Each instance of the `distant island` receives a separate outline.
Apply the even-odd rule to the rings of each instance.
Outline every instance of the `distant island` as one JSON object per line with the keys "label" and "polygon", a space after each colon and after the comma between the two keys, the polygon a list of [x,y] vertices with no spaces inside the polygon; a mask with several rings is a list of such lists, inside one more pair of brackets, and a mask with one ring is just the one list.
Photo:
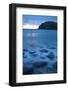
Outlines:
{"label": "distant island", "polygon": [[41,24],[40,25],[38,28],[39,29],[51,29],[55,30],[53,29],[57,30],[57,22],[50,21],[46,21],[48,22],[45,22]]}

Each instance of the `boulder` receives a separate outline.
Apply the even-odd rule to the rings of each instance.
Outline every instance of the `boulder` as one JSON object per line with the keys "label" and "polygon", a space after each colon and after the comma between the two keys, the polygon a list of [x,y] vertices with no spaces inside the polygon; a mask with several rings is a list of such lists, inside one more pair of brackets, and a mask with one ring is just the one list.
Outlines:
{"label": "boulder", "polygon": [[23,58],[27,58],[26,52],[25,54],[23,51]]}
{"label": "boulder", "polygon": [[47,57],[43,56],[40,56],[41,59],[45,59]]}
{"label": "boulder", "polygon": [[23,49],[24,53],[25,52],[29,51],[27,49]]}
{"label": "boulder", "polygon": [[31,51],[28,53],[32,54],[36,53],[36,51]]}
{"label": "boulder", "polygon": [[45,49],[38,50],[42,53],[47,53],[49,51],[46,49]]}
{"label": "boulder", "polygon": [[42,61],[37,61],[33,63],[33,66],[37,68],[41,68],[45,66],[47,66],[48,62]]}
{"label": "boulder", "polygon": [[23,68],[23,74],[25,75],[28,74],[26,75],[30,74],[33,74],[33,69],[34,71],[33,67],[25,66]]}
{"label": "boulder", "polygon": [[53,60],[55,57],[54,53],[52,52],[51,52],[46,56],[51,60]]}
{"label": "boulder", "polygon": [[33,51],[29,52],[31,55],[35,57],[36,55],[37,57],[37,55],[36,51]]}

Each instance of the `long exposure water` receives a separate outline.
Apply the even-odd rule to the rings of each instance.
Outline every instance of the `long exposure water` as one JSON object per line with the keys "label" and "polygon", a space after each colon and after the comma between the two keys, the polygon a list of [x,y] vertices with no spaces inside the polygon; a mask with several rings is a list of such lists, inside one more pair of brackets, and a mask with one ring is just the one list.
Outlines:
{"label": "long exposure water", "polygon": [[46,74],[57,73],[57,30],[53,30],[37,29],[31,29],[33,30],[29,29],[23,29],[22,32],[23,36],[22,34],[23,38],[22,36],[23,40],[23,48],[22,46],[23,52],[22,56],[23,60],[23,73],[24,75],[33,74]]}

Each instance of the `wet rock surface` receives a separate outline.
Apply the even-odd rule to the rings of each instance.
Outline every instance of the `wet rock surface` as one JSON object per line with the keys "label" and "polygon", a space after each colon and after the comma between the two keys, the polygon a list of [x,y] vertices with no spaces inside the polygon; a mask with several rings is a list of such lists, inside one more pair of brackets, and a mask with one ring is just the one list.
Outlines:
{"label": "wet rock surface", "polygon": [[52,52],[51,52],[46,56],[51,60],[53,60],[55,57],[54,53]]}
{"label": "wet rock surface", "polygon": [[37,68],[41,68],[47,65],[48,63],[44,61],[36,61],[38,62],[34,62],[33,65],[33,66]]}
{"label": "wet rock surface", "polygon": [[54,53],[55,48],[51,49],[47,49],[40,46],[41,48],[36,49],[38,50],[33,50],[23,49],[23,66],[24,64],[23,69],[23,75],[37,74],[44,74],[53,73],[57,73],[57,63],[56,58],[57,60],[57,55],[58,54]]}
{"label": "wet rock surface", "polygon": [[43,56],[40,56],[41,59],[45,59],[47,57]]}
{"label": "wet rock surface", "polygon": [[45,49],[40,49],[42,50],[38,50],[43,53],[47,53],[49,51]]}
{"label": "wet rock surface", "polygon": [[27,49],[23,49],[24,52],[27,52],[29,50]]}
{"label": "wet rock surface", "polygon": [[24,66],[23,69],[23,74],[27,74],[25,75],[29,74],[32,74],[34,69],[33,68],[33,67]]}

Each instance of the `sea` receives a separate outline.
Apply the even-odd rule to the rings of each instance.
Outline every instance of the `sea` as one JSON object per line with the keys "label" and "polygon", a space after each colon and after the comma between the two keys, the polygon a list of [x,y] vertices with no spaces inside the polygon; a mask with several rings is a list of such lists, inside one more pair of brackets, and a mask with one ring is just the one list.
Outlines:
{"label": "sea", "polygon": [[22,32],[22,37],[23,35],[22,40],[23,45],[22,50],[23,50],[22,57],[22,65],[23,63],[22,67],[23,65],[22,70],[22,74],[25,75],[41,74],[51,74],[59,72],[57,70],[57,30],[51,29],[52,30],[48,29],[50,30],[44,29],[23,29]]}

